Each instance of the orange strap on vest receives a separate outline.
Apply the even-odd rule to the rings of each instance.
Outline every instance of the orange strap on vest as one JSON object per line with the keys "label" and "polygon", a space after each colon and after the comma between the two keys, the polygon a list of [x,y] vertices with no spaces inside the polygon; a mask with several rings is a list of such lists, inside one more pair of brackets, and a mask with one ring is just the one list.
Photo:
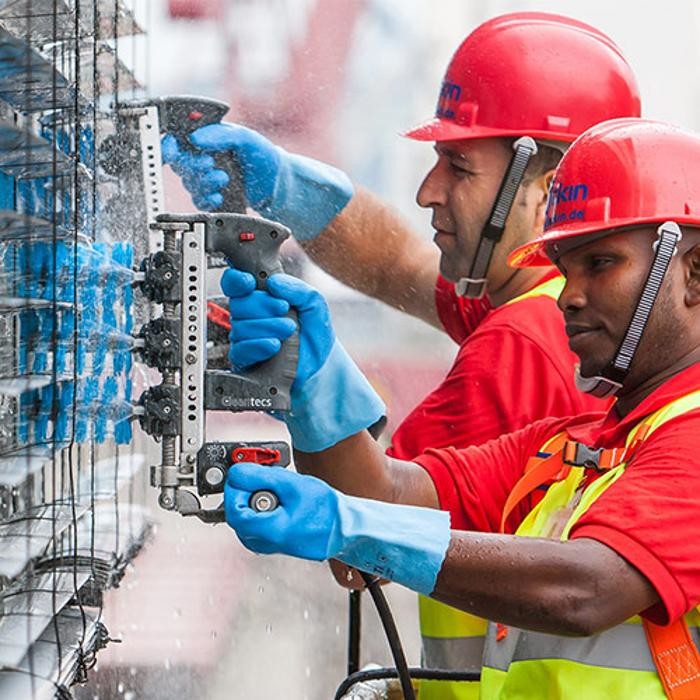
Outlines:
{"label": "orange strap on vest", "polygon": [[572,466],[590,467],[602,471],[609,470],[630,459],[648,433],[648,426],[642,425],[629,447],[592,450],[584,445],[568,439],[565,433],[558,434],[543,448],[551,452],[547,457],[536,456],[529,459],[522,476],[512,489],[505,503],[500,524],[500,532],[504,533],[507,519],[521,500],[547,482],[563,480],[567,477]]}
{"label": "orange strap on vest", "polygon": [[643,619],[643,624],[652,656],[667,697],[671,700],[698,700],[700,696],[700,654],[691,637],[687,623],[681,618],[669,626],[660,626]]}
{"label": "orange strap on vest", "polygon": [[565,478],[571,468],[563,463],[563,451],[566,440],[566,436],[562,433],[555,438],[546,448],[551,451],[550,457],[534,457],[529,459],[525,467],[524,474],[515,485],[509,495],[504,506],[500,527],[500,533],[505,532],[505,525],[508,518],[519,502],[546,482],[560,478]]}

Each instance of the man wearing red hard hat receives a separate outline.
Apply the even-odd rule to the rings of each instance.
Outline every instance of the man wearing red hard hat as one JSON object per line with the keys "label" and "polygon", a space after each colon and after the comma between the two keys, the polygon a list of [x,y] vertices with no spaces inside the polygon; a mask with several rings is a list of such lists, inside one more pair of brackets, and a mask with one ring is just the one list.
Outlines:
{"label": "man wearing red hard hat", "polygon": [[[249,205],[266,217],[286,223],[311,257],[334,276],[362,291],[444,329],[461,346],[445,380],[418,405],[395,431],[388,454],[410,460],[428,448],[479,444],[544,417],[578,414],[599,406],[601,402],[576,390],[571,371],[574,362],[554,300],[564,284],[555,270],[511,270],[505,262],[509,250],[541,233],[551,174],[566,148],[585,128],[611,117],[639,116],[640,102],[634,75],[617,46],[605,34],[579,21],[547,13],[515,13],[494,18],[472,31],[453,55],[441,86],[435,118],[406,134],[411,139],[435,142],[436,161],[417,193],[418,205],[433,210],[434,246],[429,244],[384,203],[366,190],[354,187],[342,171],[285,151],[246,127],[224,124],[205,127],[191,135],[191,142],[204,153],[195,155],[180,149],[172,136],[163,140],[164,157],[183,178],[199,208],[218,207],[229,176],[214,166],[213,152],[232,150],[241,168]],[[425,666],[459,670],[479,669],[486,623],[424,598],[420,608]],[[239,318],[232,303],[233,362],[241,368],[268,358],[295,329],[291,323],[267,324],[267,337],[255,339],[248,308]],[[423,685],[423,698],[475,698],[476,688]],[[250,291],[231,284],[223,291],[241,302]]]}
{"label": "man wearing red hard hat", "polygon": [[[616,119],[593,127],[576,140],[557,169],[548,205],[546,233],[514,250],[509,259],[520,270],[555,264],[566,280],[558,300],[570,347],[578,357],[577,382],[587,392],[616,397],[608,411],[563,418],[549,417],[476,447],[432,449],[407,462],[386,457],[367,432],[381,406],[357,369],[336,344],[322,297],[302,282],[282,275],[270,278],[272,296],[295,301],[301,324],[300,366],[316,363],[293,392],[292,414],[286,419],[297,449],[297,468],[314,477],[246,464],[230,468],[225,493],[226,519],[246,547],[259,553],[283,553],[314,560],[333,557],[490,620],[483,660],[481,695],[482,699],[603,700],[627,698],[690,700],[700,697],[700,471],[697,464],[700,430],[700,152],[700,137],[663,123],[639,119]],[[251,492],[271,489],[279,498],[278,509],[261,515],[249,506]],[[328,388],[333,387],[346,410],[329,413]],[[319,440],[330,431],[334,441],[324,446]]]}

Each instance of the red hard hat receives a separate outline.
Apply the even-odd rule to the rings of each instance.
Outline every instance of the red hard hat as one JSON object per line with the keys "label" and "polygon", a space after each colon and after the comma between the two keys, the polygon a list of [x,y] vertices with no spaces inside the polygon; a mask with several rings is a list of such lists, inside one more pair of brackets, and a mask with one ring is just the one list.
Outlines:
{"label": "red hard hat", "polygon": [[612,118],[640,116],[640,98],[634,74],[616,44],[599,30],[571,18],[540,12],[522,12],[503,15],[487,21],[472,32],[458,48],[447,69],[440,93],[435,118],[404,134],[409,138],[428,141],[442,141],[493,137],[530,136],[537,139],[570,142],[593,124]]}
{"label": "red hard hat", "polygon": [[628,228],[673,221],[680,225],[700,226],[700,136],[662,122],[638,119],[616,119],[594,126],[574,142],[562,159],[554,177],[547,207],[544,234],[512,251],[508,262],[515,267],[528,267],[552,264],[547,252],[556,257],[561,253],[557,243],[568,239]]}

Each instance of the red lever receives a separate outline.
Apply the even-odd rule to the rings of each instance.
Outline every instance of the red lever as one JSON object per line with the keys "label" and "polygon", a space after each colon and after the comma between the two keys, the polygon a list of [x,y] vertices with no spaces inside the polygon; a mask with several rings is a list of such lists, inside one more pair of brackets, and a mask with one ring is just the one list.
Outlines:
{"label": "red lever", "polygon": [[203,117],[203,113],[199,111],[191,111],[188,115],[189,120],[194,121],[201,119]]}
{"label": "red lever", "polygon": [[263,465],[268,465],[276,463],[280,461],[281,455],[279,450],[270,448],[254,447],[241,447],[232,451],[231,458],[234,463],[243,462],[251,462]]}
{"label": "red lever", "polygon": [[210,300],[207,304],[207,317],[212,323],[230,331],[231,327],[229,311],[223,307]]}
{"label": "red lever", "polygon": [[255,240],[255,233],[251,232],[241,232],[239,235],[239,240],[242,241],[248,241]]}

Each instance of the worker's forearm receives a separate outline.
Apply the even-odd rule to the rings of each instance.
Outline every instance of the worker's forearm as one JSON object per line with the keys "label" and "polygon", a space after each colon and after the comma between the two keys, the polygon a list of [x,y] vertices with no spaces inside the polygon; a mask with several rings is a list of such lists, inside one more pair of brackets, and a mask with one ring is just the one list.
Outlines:
{"label": "worker's forearm", "polygon": [[349,286],[436,326],[440,327],[434,303],[434,288],[438,273],[438,251],[430,242],[420,237],[397,212],[366,190],[357,188],[352,199],[318,237],[302,242],[303,248],[318,265],[336,278]]}
{"label": "worker's forearm", "polygon": [[590,635],[623,621],[656,603],[658,596],[645,577],[612,550],[595,540],[582,539],[565,542],[545,539],[453,531],[447,554],[437,579],[433,597],[442,602],[482,617],[518,627],[559,635]]}
{"label": "worker's forearm", "polygon": [[418,465],[389,458],[367,431],[363,431],[321,452],[309,453],[295,451],[295,465],[299,472],[312,475],[322,479],[344,493],[388,502],[437,508],[438,500],[434,485],[427,473]]}

